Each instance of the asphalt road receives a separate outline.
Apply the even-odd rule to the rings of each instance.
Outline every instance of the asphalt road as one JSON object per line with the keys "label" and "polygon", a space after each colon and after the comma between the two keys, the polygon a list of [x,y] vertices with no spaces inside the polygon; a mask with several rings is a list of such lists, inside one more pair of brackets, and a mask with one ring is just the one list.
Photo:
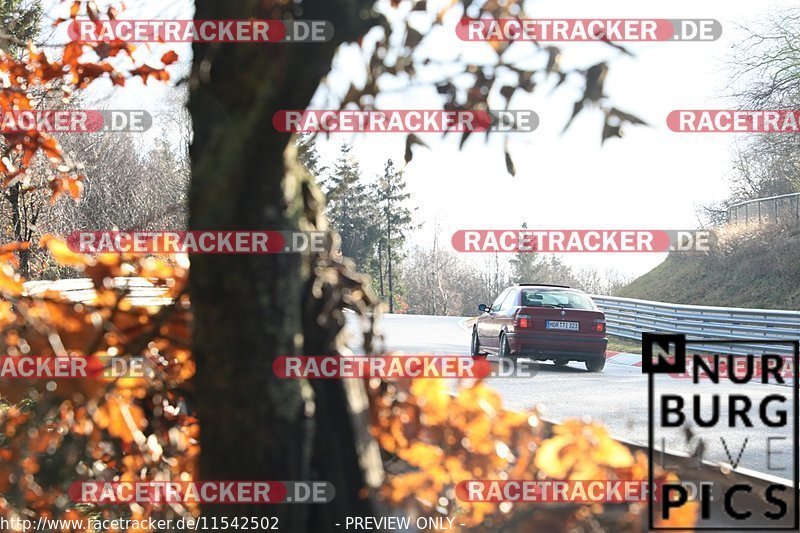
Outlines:
{"label": "asphalt road", "polygon": [[[639,367],[615,364],[612,357],[601,374],[588,373],[582,363],[570,363],[568,367],[557,368],[549,362],[540,363],[536,374],[531,377],[489,378],[489,383],[501,393],[506,407],[516,410],[539,406],[548,420],[561,421],[572,418],[586,418],[600,421],[608,427],[614,437],[646,446],[648,415],[647,377]],[[723,405],[721,412],[721,425],[697,430],[705,445],[704,459],[729,464],[735,463],[740,453],[739,468],[791,479],[791,461],[792,445],[791,424],[794,415],[791,403],[786,406],[790,423],[787,428],[764,428],[758,414],[759,403],[765,396],[775,393],[787,394],[791,390],[784,386],[757,384],[738,385],[722,382],[702,388],[703,417],[709,416],[710,394],[721,392],[743,394],[751,399],[753,406],[750,412],[755,427],[727,427],[727,408]],[[431,354],[468,355],[471,331],[464,318],[409,315],[386,315],[381,322],[387,350]],[[677,379],[664,374],[655,377],[656,394],[671,393],[681,395],[690,407],[698,387],[692,384],[690,379]],[[662,430],[656,433],[656,445],[660,448],[662,435],[667,451],[687,452],[696,448],[696,439],[687,445],[683,429],[676,429],[667,433]],[[358,345],[355,323],[351,323],[352,346]],[[770,404],[766,414],[773,418],[780,405]],[[767,464],[767,445],[773,452],[771,464]],[[766,437],[784,437],[769,444]],[[687,415],[691,419],[691,410],[687,409]],[[741,452],[745,438],[748,442]]]}

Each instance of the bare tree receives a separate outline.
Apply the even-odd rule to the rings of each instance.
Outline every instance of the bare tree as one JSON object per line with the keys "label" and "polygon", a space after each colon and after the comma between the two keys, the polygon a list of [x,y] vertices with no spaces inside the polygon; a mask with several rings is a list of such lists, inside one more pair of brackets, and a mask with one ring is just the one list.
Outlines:
{"label": "bare tree", "polygon": [[797,104],[800,93],[799,85],[800,77],[800,8],[794,7],[777,11],[762,23],[754,27],[744,28],[750,34],[745,40],[734,47],[736,54],[733,66],[734,71],[733,84],[739,84],[743,87],[735,90],[735,97],[743,107],[758,109],[769,107],[789,108]]}
{"label": "bare tree", "polygon": [[75,160],[83,163],[86,169],[86,188],[79,204],[61,200],[47,218],[47,230],[65,235],[78,230],[180,230],[186,227],[186,208],[189,168],[188,159],[174,143],[162,138],[157,139],[147,148],[141,146],[138,133],[103,132],[71,137],[65,145]]}
{"label": "bare tree", "polygon": [[[750,35],[735,46],[735,57],[730,61],[732,98],[742,109],[796,109],[800,101],[800,32],[800,8],[795,7],[778,11],[758,25],[744,28]],[[730,193],[721,201],[700,206],[697,212],[702,224],[718,225],[727,222],[727,208],[735,203],[752,199],[792,193],[800,191],[800,134],[786,133],[780,135],[756,133],[736,144],[732,156],[732,166],[729,176]]]}

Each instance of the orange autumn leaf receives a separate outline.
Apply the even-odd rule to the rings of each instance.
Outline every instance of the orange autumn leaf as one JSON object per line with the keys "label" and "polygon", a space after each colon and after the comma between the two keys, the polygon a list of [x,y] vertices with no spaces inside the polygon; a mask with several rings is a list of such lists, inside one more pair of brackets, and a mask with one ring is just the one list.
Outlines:
{"label": "orange autumn leaf", "polygon": [[446,419],[448,415],[448,407],[451,401],[446,383],[441,379],[418,379],[413,382],[411,386],[411,392],[418,400],[424,414],[426,423],[431,424],[436,424],[440,423]]}
{"label": "orange autumn leaf", "polygon": [[163,69],[157,69],[144,64],[140,67],[130,71],[131,76],[140,76],[145,85],[151,77],[158,81],[168,81],[170,78],[169,73]]}
{"label": "orange autumn leaf", "polygon": [[145,416],[142,410],[137,406],[130,404],[127,400],[113,396],[108,396],[103,404],[96,410],[93,418],[99,427],[107,430],[111,436],[118,438],[124,443],[129,444],[136,441],[137,436],[146,425]]}
{"label": "orange autumn leaf", "polygon": [[23,286],[20,276],[8,265],[6,265],[0,269],[0,293],[7,297],[12,296],[19,296],[23,291]]}
{"label": "orange autumn leaf", "polygon": [[83,183],[78,179],[66,179],[67,184],[67,188],[71,197],[76,200],[80,197],[83,191],[84,187]]}
{"label": "orange autumn leaf", "polygon": [[4,300],[0,300],[0,328],[4,328],[12,324],[16,321],[16,317],[13,311],[13,307],[11,303]]}
{"label": "orange autumn leaf", "polygon": [[38,141],[40,148],[49,159],[57,162],[63,159],[61,151],[61,147],[54,137],[43,135],[39,135]]}
{"label": "orange autumn leaf", "polygon": [[606,479],[607,475],[605,471],[608,468],[627,468],[634,464],[633,456],[627,447],[612,439],[605,428],[596,422],[588,424],[578,420],[571,420],[554,427],[555,435],[542,443],[537,452],[534,465],[550,477],[557,479]]}
{"label": "orange autumn leaf", "polygon": [[422,470],[426,470],[437,466],[442,461],[442,449],[435,445],[431,445],[420,442],[414,442],[408,448],[398,452],[398,456],[405,460],[410,464],[418,467]]}
{"label": "orange autumn leaf", "polygon": [[178,57],[177,53],[171,50],[170,51],[166,53],[161,57],[161,61],[164,65],[168,65],[173,63],[177,61],[179,57]]}
{"label": "orange autumn leaf", "polygon": [[6,257],[2,257],[14,252],[22,250],[26,250],[30,248],[30,242],[12,242],[0,246],[0,260],[5,261]]}
{"label": "orange autumn leaf", "polygon": [[65,47],[64,52],[62,58],[63,64],[75,64],[83,53],[83,46],[80,42],[74,41],[69,43]]}
{"label": "orange autumn leaf", "polygon": [[49,235],[45,235],[40,241],[40,247],[46,247],[55,260],[60,264],[66,266],[84,267],[92,263],[89,257],[79,253],[74,252],[70,250],[66,242]]}
{"label": "orange autumn leaf", "polygon": [[424,472],[412,472],[394,479],[384,490],[385,495],[393,502],[399,502],[415,494],[419,487],[427,483],[427,474]]}
{"label": "orange autumn leaf", "polygon": [[490,387],[482,383],[480,383],[472,387],[459,389],[459,393],[456,397],[456,403],[463,408],[480,412],[493,416],[500,412],[502,408],[502,400],[499,394]]}

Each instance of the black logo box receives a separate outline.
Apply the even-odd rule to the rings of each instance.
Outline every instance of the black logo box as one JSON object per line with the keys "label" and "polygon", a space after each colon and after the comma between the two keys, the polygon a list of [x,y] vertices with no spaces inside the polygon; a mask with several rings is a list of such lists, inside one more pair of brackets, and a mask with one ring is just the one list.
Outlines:
{"label": "black logo box", "polygon": [[[800,405],[800,387],[798,363],[800,359],[800,341],[783,340],[741,339],[687,340],[685,334],[668,334],[642,333],[643,372],[648,374],[648,484],[653,487],[654,457],[654,426],[653,417],[655,409],[654,375],[660,373],[684,372],[686,368],[686,349],[688,344],[751,344],[756,343],[764,345],[792,345],[793,380],[792,384],[794,409],[793,420],[793,457],[794,521],[793,526],[767,527],[762,526],[741,528],[721,527],[693,527],[689,528],[667,527],[655,527],[653,511],[653,491],[648,491],[648,527],[652,531],[800,531],[800,487],[798,483],[798,470],[800,470],[800,458],[798,452],[798,443],[800,443],[800,419],[798,419],[798,409]],[[671,343],[675,345],[675,355],[673,362],[661,360],[654,364],[653,359],[653,343],[657,343],[667,350]]]}

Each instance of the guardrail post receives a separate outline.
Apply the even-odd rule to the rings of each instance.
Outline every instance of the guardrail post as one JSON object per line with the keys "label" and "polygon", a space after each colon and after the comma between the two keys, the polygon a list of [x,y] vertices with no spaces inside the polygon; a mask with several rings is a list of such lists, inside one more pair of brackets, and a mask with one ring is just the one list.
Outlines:
{"label": "guardrail post", "polygon": [[[738,203],[728,207],[726,210],[726,224],[735,224],[741,222],[742,217],[741,213],[743,210],[744,218],[744,223],[751,223],[751,204],[756,204],[756,210],[753,214],[753,220],[759,223],[768,223],[774,217],[775,222],[780,222],[784,218],[790,221],[793,216],[796,222],[800,222],[800,192],[781,195],[764,198],[759,198]],[[771,208],[767,205],[761,204],[773,203]]]}

